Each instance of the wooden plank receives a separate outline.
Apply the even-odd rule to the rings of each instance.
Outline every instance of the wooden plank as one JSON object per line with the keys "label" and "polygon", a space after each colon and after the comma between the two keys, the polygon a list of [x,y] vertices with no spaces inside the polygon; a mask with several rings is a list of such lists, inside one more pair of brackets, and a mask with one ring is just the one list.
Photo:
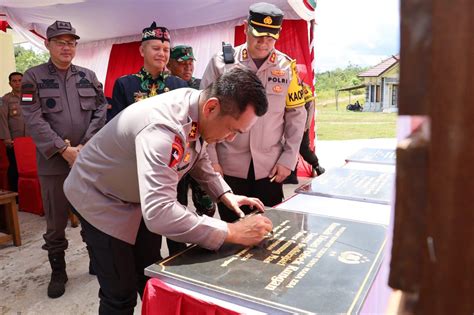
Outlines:
{"label": "wooden plank", "polygon": [[403,0],[401,3],[401,27],[400,78],[399,111],[399,115],[427,115],[430,107],[430,86],[432,66],[431,54],[432,36],[432,18],[431,14],[432,8],[432,0]]}
{"label": "wooden plank", "polygon": [[[474,212],[472,208],[472,198],[474,187],[474,150],[472,137],[474,133],[472,95],[474,88],[472,73],[474,66],[474,2],[470,0],[432,0],[432,61],[429,85],[429,97],[431,122],[431,143],[429,149],[428,189],[429,195],[429,214],[426,218],[427,228],[424,260],[419,310],[423,314],[472,314],[474,310],[474,274],[472,266],[474,265],[474,231],[472,227],[474,220]],[[418,59],[425,58],[419,54]],[[413,72],[420,71],[414,68]]]}

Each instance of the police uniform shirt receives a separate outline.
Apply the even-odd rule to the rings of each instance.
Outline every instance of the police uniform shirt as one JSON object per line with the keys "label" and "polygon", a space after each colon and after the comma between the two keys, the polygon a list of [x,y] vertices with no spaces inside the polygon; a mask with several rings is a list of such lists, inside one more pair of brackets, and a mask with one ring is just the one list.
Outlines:
{"label": "police uniform shirt", "polygon": [[71,146],[83,145],[104,125],[107,105],[101,85],[93,71],[79,66],[71,65],[65,74],[61,75],[50,59],[49,62],[29,69],[25,73],[22,79],[22,88],[21,105],[26,124],[40,154],[37,153],[38,175],[54,175],[67,174],[70,169],[68,163],[59,153],[66,145],[65,139],[69,140]]}
{"label": "police uniform shirt", "polygon": [[199,140],[198,119],[198,101],[201,91],[187,88],[176,90],[143,100],[128,107],[99,131],[81,152],[73,166],[64,186],[66,196],[84,219],[104,233],[134,245],[142,216],[150,231],[180,242],[191,242],[210,249],[216,249],[221,246],[227,234],[227,226],[225,222],[206,216],[199,216],[186,208],[177,201],[177,183],[188,171],[215,200],[230,189],[221,176],[213,170],[205,149],[206,144],[201,145]]}
{"label": "police uniform shirt", "polygon": [[288,56],[274,49],[265,61],[258,69],[248,52],[247,44],[244,44],[235,48],[234,55],[235,64],[225,64],[221,53],[216,54],[209,63],[206,69],[201,82],[201,89],[205,88],[220,75],[234,67],[244,67],[253,70],[265,86],[269,106],[267,113],[259,119],[249,132],[237,135],[233,142],[224,142],[209,146],[208,151],[211,161],[221,165],[226,175],[241,178],[247,178],[249,162],[253,160],[255,175],[256,180],[268,177],[272,169],[277,163],[291,170],[295,168],[301,140],[303,135],[306,116],[304,105],[303,92],[298,82],[295,70],[296,65]]}
{"label": "police uniform shirt", "polygon": [[24,120],[20,104],[20,97],[16,95],[11,91],[3,96],[2,101],[3,105],[0,108],[0,139],[14,139],[18,137],[23,137],[28,136],[26,129]]}
{"label": "police uniform shirt", "polygon": [[114,84],[110,114],[111,119],[117,115],[121,111],[128,106],[138,101],[170,91],[179,88],[188,87],[188,84],[183,80],[164,71],[155,79],[152,79],[151,75],[143,68],[138,73],[120,77]]}

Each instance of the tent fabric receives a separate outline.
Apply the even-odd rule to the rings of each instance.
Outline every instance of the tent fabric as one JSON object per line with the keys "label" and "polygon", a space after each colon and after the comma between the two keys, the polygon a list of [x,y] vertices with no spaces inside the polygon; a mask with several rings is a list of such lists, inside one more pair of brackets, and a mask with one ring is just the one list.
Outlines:
{"label": "tent fabric", "polygon": [[[150,25],[152,21],[156,21],[158,25],[164,25],[171,30],[175,30],[214,24],[239,18],[245,18],[248,13],[248,7],[258,1],[252,0],[241,0],[237,1],[221,0],[194,1],[184,0],[123,0],[117,1],[109,0],[1,0],[0,13],[5,13],[10,24],[24,35],[32,30],[44,36],[48,25],[57,20],[70,21],[81,36],[81,42],[88,42],[133,35],[140,33],[142,29]],[[265,0],[276,5],[285,12],[285,18],[295,19],[299,18],[286,0]],[[35,40],[38,45],[42,42]]]}

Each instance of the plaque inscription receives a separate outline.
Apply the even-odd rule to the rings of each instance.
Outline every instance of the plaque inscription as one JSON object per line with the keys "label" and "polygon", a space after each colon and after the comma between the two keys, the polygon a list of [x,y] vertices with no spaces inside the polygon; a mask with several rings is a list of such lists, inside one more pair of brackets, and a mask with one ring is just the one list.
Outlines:
{"label": "plaque inscription", "polygon": [[374,164],[395,165],[396,155],[395,150],[391,149],[369,148],[362,148],[346,159],[346,162],[373,163]]}
{"label": "plaque inscription", "polygon": [[147,275],[161,278],[167,282],[174,284],[265,312],[278,313],[357,313],[361,306],[381,262],[381,254],[385,241],[386,226],[376,225],[276,209],[266,210],[265,215],[271,219],[274,225],[274,235],[255,247],[244,247],[236,245],[226,244],[216,253],[195,246],[146,268]]}
{"label": "plaque inscription", "polygon": [[324,174],[313,179],[311,183],[302,186],[294,190],[298,193],[353,200],[376,203],[383,204],[390,204],[391,196],[393,190],[394,180],[394,174],[385,172],[362,170],[346,168],[336,168],[328,171]]}

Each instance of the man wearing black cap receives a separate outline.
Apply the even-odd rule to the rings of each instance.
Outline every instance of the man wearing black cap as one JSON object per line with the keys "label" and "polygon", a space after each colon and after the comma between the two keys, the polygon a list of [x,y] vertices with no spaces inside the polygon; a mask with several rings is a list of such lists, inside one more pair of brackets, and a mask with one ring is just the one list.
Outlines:
{"label": "man wearing black cap", "polygon": [[21,105],[26,125],[36,145],[38,171],[47,226],[46,232],[43,236],[45,241],[43,248],[48,251],[48,256],[52,270],[51,280],[47,292],[49,297],[54,298],[60,297],[65,291],[65,284],[68,280],[66,272],[65,255],[65,250],[68,246],[68,242],[65,236],[65,230],[68,218],[68,211],[71,207],[63,192],[63,184],[81,149],[86,143],[105,123],[106,103],[101,84],[93,71],[71,64],[75,55],[78,36],[69,22],[57,21],[47,28],[46,39],[44,43],[50,54],[50,58],[48,62],[32,68],[26,71],[22,80],[21,95]]}
{"label": "man wearing black cap", "polygon": [[183,87],[188,87],[187,83],[180,79],[169,74],[165,69],[170,57],[170,34],[167,28],[157,26],[154,21],[151,26],[142,30],[142,39],[139,51],[144,60],[144,65],[138,73],[124,76],[116,80],[114,85],[110,113],[111,119],[126,107],[138,101],[175,89]]}
{"label": "man wearing black cap", "polygon": [[[220,75],[234,67],[245,67],[255,72],[265,85],[269,106],[268,112],[263,116],[259,120],[248,133],[238,134],[233,142],[209,145],[208,152],[215,170],[222,174],[235,193],[253,196],[261,199],[266,206],[274,206],[282,201],[283,197],[282,182],[296,165],[299,148],[303,134],[306,117],[303,92],[296,75],[296,62],[274,48],[276,42],[279,37],[283,19],[283,12],[275,5],[261,2],[250,6],[248,21],[244,21],[244,29],[246,36],[246,43],[234,49],[233,61],[219,53],[212,58],[206,69],[201,82],[201,88],[205,88]],[[224,205],[219,204],[219,212],[222,219],[230,222],[238,218]],[[247,208],[246,213],[251,211]]]}

